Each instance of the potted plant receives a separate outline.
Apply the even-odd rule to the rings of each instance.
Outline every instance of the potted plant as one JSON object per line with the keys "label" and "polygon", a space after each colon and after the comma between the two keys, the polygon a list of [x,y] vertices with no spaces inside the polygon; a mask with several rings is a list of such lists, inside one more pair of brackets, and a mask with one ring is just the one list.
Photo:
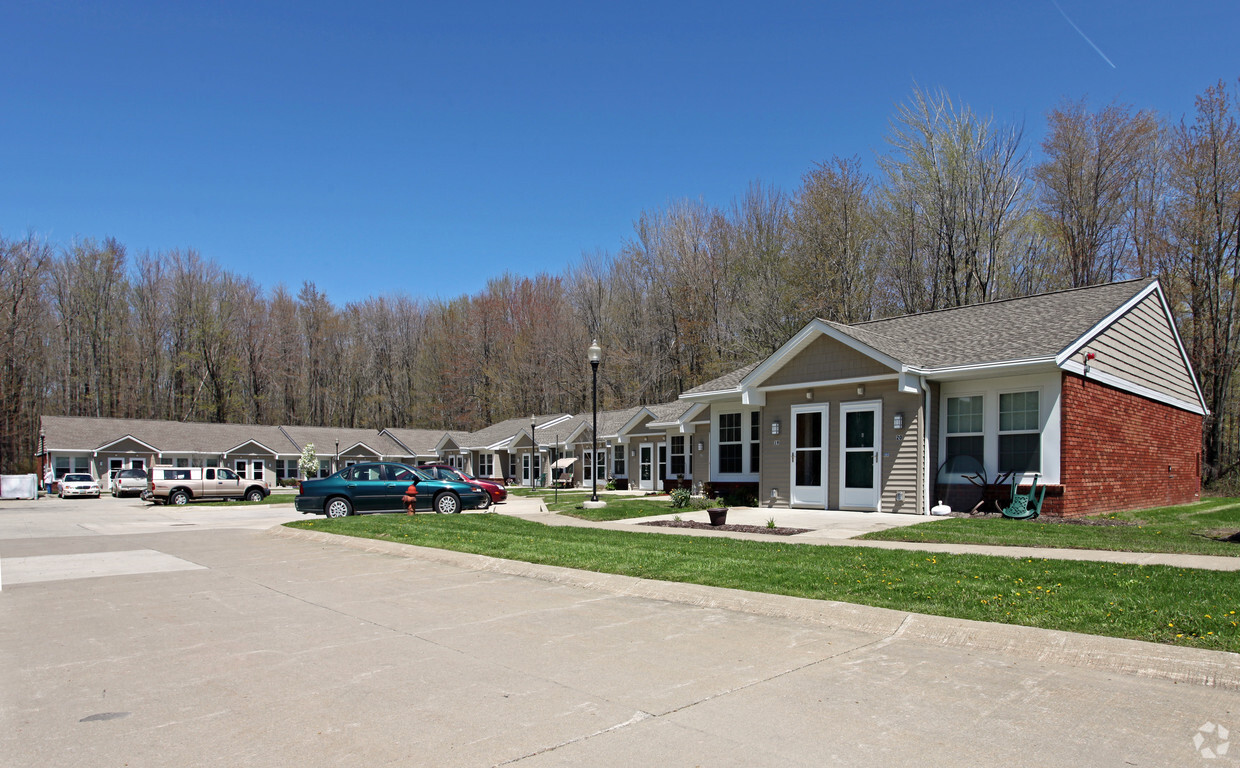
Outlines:
{"label": "potted plant", "polygon": [[720,526],[726,524],[726,516],[728,509],[727,507],[715,507],[707,509],[710,520],[710,524],[713,526]]}

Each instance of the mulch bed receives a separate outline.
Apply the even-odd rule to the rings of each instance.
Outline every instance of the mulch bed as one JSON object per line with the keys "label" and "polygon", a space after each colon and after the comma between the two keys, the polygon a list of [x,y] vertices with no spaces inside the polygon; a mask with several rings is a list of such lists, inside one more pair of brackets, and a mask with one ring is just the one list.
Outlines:
{"label": "mulch bed", "polygon": [[638,525],[679,528],[688,528],[776,535],[789,536],[811,531],[812,529],[785,527],[775,527],[744,525],[726,525],[714,526],[704,522],[667,520],[651,521],[638,523]]}

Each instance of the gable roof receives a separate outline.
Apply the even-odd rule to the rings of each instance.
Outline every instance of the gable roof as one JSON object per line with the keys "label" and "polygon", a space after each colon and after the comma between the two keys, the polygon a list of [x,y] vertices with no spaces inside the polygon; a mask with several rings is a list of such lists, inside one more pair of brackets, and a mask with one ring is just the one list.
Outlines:
{"label": "gable roof", "polygon": [[1150,286],[1155,281],[1146,278],[1066,290],[847,325],[823,320],[828,326],[911,367],[932,369],[1046,358],[1051,359],[1091,330],[1121,306]]}
{"label": "gable roof", "polygon": [[1143,278],[846,325],[821,319],[813,320],[767,359],[736,370],[682,394],[681,398],[703,401],[740,394],[743,400],[757,393],[756,403],[765,382],[818,338],[829,337],[890,368],[903,391],[917,391],[916,376],[964,376],[983,371],[1043,364],[1078,372],[1067,358],[1147,297],[1156,296],[1173,347],[1184,365],[1188,389],[1198,394],[1195,403],[1119,379],[1107,380],[1115,385],[1201,413],[1205,406],[1157,279]]}
{"label": "gable roof", "polygon": [[317,455],[321,457],[330,455],[335,451],[338,440],[340,453],[345,454],[361,445],[368,452],[380,457],[405,457],[409,455],[406,449],[390,437],[375,430],[365,429],[309,426],[286,426],[279,428],[295,446],[298,453],[308,444],[313,444]]}
{"label": "gable roof", "polygon": [[[457,441],[460,447],[467,449],[487,449],[510,441],[519,434],[524,433],[528,435],[531,420],[528,416],[509,419],[463,436]],[[533,420],[538,430],[546,425],[556,423],[568,418],[572,414],[562,413],[536,416]]]}
{"label": "gable roof", "polygon": [[97,451],[116,443],[119,438],[130,437],[160,453],[223,453],[254,440],[277,454],[290,455],[297,453],[297,449],[277,426],[87,417],[41,416],[41,427],[45,434],[45,444],[48,450],[75,451]]}
{"label": "gable roof", "polygon": [[379,433],[395,440],[413,456],[435,456],[437,450],[443,443],[445,438],[451,438],[459,444],[460,439],[468,433],[461,431],[416,429],[393,428],[386,428]]}

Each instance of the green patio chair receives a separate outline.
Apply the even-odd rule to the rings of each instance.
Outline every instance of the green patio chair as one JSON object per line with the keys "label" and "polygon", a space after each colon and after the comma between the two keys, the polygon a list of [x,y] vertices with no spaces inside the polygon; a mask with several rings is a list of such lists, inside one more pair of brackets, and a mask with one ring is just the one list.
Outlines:
{"label": "green patio chair", "polygon": [[1034,519],[1039,516],[1046,490],[1046,486],[1042,487],[1040,495],[1037,491],[1037,482],[1039,475],[1035,473],[1028,494],[1018,493],[1020,477],[1019,473],[1012,473],[1011,500],[1007,506],[1001,510],[1004,517],[1012,519]]}

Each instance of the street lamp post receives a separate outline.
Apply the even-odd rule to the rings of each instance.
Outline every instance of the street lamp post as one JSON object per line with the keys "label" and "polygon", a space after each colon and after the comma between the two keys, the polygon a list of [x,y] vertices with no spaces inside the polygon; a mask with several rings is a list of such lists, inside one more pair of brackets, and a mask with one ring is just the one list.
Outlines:
{"label": "street lamp post", "polygon": [[339,471],[340,456],[339,447],[339,442],[338,438],[335,442],[335,453],[334,464],[332,469],[333,473]]}
{"label": "street lamp post", "polygon": [[591,473],[593,484],[591,502],[598,502],[597,486],[599,462],[597,460],[598,445],[597,408],[597,373],[601,358],[602,351],[596,338],[588,350],[588,357],[592,370],[592,402],[593,420],[592,435],[593,447],[591,460],[594,464]]}
{"label": "street lamp post", "polygon": [[530,461],[530,474],[531,490],[535,489],[535,465],[538,455],[538,447],[536,439],[536,425],[534,415],[531,415],[531,437],[533,446]]}

